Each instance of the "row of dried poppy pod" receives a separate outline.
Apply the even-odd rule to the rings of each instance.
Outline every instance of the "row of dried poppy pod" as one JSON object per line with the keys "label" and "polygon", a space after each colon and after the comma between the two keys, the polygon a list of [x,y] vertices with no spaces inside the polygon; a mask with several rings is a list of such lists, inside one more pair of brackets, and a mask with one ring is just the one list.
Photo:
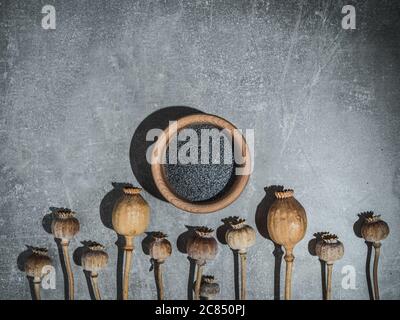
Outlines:
{"label": "row of dried poppy pod", "polygon": [[[266,213],[267,217],[267,228],[271,240],[285,248],[286,273],[285,280],[285,299],[291,299],[291,282],[294,257],[293,252],[295,245],[304,238],[307,226],[307,220],[306,213],[302,205],[295,199],[293,190],[285,190],[275,192],[276,199]],[[134,238],[144,233],[148,227],[150,211],[149,205],[140,194],[141,189],[131,186],[123,187],[123,195],[117,200],[112,213],[112,224],[115,231],[125,239],[124,248],[124,264],[122,290],[122,296],[124,300],[128,299],[129,278],[132,261],[132,253],[134,249]],[[203,271],[207,261],[212,260],[216,257],[218,247],[216,239],[212,236],[213,230],[206,227],[197,227],[194,236],[187,241],[187,252],[190,258],[196,262],[197,269],[196,280],[193,286],[196,300],[201,296],[209,299],[214,297],[219,291],[219,286],[212,276],[203,276]],[[227,243],[232,250],[237,251],[240,257],[241,277],[241,299],[246,299],[246,257],[247,251],[255,242],[256,235],[254,229],[245,223],[245,220],[237,217],[230,217],[223,220],[229,227],[225,236]],[[55,238],[60,240],[67,273],[69,288],[69,299],[73,299],[74,286],[68,250],[68,244],[79,230],[79,223],[72,211],[62,210],[55,213],[51,228]],[[332,264],[343,256],[344,248],[338,237],[327,232],[319,233],[316,245],[316,252],[321,261],[325,261],[328,269],[325,299],[331,299]],[[374,270],[374,298],[379,300],[379,293],[377,276],[380,247],[380,241],[386,238],[389,233],[389,226],[377,216],[367,217],[361,229],[362,234],[366,241],[372,242],[375,249]],[[164,295],[162,272],[162,265],[171,254],[173,248],[163,232],[154,232],[149,247],[149,252],[153,261],[159,299],[163,299]],[[96,299],[101,299],[97,283],[98,272],[107,264],[108,256],[105,252],[103,247],[97,243],[92,243],[82,257],[82,267],[90,273]],[[51,263],[46,249],[34,249],[31,255],[26,262],[25,268],[27,275],[33,278],[36,298],[40,298],[39,285],[41,280],[43,267]]]}

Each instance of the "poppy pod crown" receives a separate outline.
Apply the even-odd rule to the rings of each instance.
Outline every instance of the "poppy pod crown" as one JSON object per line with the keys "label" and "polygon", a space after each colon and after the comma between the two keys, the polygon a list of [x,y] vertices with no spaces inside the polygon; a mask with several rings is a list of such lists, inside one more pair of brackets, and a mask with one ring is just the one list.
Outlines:
{"label": "poppy pod crown", "polygon": [[202,278],[202,283],[214,283],[215,281],[215,277],[211,275],[203,275]]}
{"label": "poppy pod crown", "polygon": [[102,244],[95,242],[90,242],[92,243],[88,244],[88,249],[92,250],[93,251],[100,251],[105,249],[105,245],[104,247]]}
{"label": "poppy pod crown", "polygon": [[154,232],[152,235],[152,237],[153,237],[155,241],[160,241],[167,238],[168,236],[168,235],[160,231],[156,231],[158,232]]}
{"label": "poppy pod crown", "polygon": [[205,238],[211,238],[214,230],[210,228],[206,227],[199,227],[195,229],[195,233],[199,236]]}
{"label": "poppy pod crown", "polygon": [[323,242],[328,243],[337,243],[338,241],[338,236],[334,234],[331,234],[327,232],[323,234],[321,238]]}
{"label": "poppy pod crown", "polygon": [[236,216],[235,216],[227,219],[226,222],[234,229],[239,229],[245,226],[246,219],[240,218]]}
{"label": "poppy pod crown", "polygon": [[275,197],[278,199],[282,199],[294,197],[294,190],[292,189],[286,189],[282,191],[276,191],[275,193]]}
{"label": "poppy pod crown", "polygon": [[74,218],[76,216],[76,212],[73,211],[68,209],[60,209],[54,213],[55,217],[59,219],[65,219]]}
{"label": "poppy pod crown", "polygon": [[325,235],[330,234],[330,233],[326,231],[323,231],[315,233],[312,235],[316,238],[318,239],[316,240],[322,240],[322,237]]}
{"label": "poppy pod crown", "polygon": [[48,256],[48,250],[47,248],[33,247],[31,248],[32,252],[32,253],[42,256]]}
{"label": "poppy pod crown", "polygon": [[372,214],[371,216],[367,216],[365,219],[366,222],[368,223],[372,223],[376,222],[381,221],[381,215],[376,215]]}
{"label": "poppy pod crown", "polygon": [[123,193],[129,195],[131,195],[140,194],[142,190],[141,188],[132,186],[126,186],[124,187],[123,188]]}

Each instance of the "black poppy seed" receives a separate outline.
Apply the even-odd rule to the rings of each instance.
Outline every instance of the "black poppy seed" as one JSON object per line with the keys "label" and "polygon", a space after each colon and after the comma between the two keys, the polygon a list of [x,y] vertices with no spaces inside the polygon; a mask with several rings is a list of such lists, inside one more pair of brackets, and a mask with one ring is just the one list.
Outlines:
{"label": "black poppy seed", "polygon": [[[170,143],[177,143],[178,154],[182,147],[192,146],[194,150],[198,150],[197,163],[182,164],[178,156],[176,164],[171,164],[169,159],[173,159],[169,153],[171,148],[167,148],[167,163],[165,167],[166,178],[177,195],[193,202],[207,201],[218,197],[229,187],[233,177],[235,168],[231,143],[222,137],[220,137],[219,152],[212,152],[213,141],[209,140],[208,149],[208,160],[206,164],[200,163],[202,150],[201,137],[201,130],[217,129],[209,125],[194,125],[187,128],[195,131],[199,143],[189,138],[183,141],[177,140],[176,136]],[[220,164],[212,163],[213,157],[214,160],[219,159]],[[190,156],[190,151],[186,154]]]}

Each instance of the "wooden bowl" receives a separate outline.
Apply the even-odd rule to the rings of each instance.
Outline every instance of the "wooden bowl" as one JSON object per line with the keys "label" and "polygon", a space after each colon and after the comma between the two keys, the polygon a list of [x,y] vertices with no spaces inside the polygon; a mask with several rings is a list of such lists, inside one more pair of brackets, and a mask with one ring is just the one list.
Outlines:
{"label": "wooden bowl", "polygon": [[[185,211],[196,213],[208,213],[217,211],[226,207],[236,200],[244,189],[249,179],[251,162],[249,149],[244,137],[233,124],[217,116],[206,114],[196,114],[183,117],[177,120],[174,124],[167,127],[154,145],[151,156],[151,168],[152,174],[155,184],[165,199],[176,207]],[[221,130],[225,128],[224,132],[230,136],[235,153],[241,150],[243,164],[236,164],[236,168],[239,167],[245,172],[241,175],[232,174],[232,180],[227,189],[218,196],[210,200],[202,201],[192,201],[182,197],[175,190],[168,180],[166,173],[165,166],[162,161],[165,157],[169,144],[172,140],[183,129],[192,127],[198,125],[205,125],[214,127]]]}

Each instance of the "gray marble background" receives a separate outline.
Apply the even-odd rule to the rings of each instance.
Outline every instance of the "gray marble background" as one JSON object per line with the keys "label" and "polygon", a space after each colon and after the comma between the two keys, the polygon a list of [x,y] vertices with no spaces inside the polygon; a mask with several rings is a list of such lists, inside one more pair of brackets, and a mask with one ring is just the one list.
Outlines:
{"label": "gray marble background", "polygon": [[[218,229],[222,218],[233,214],[245,217],[255,228],[257,207],[262,212],[266,199],[265,186],[278,185],[295,188],[297,198],[306,208],[309,224],[306,236],[295,249],[293,299],[321,299],[320,265],[316,257],[309,255],[308,244],[314,232],[328,230],[339,235],[345,246],[345,257],[334,266],[333,295],[334,299],[368,299],[365,271],[366,244],[352,230],[358,214],[369,209],[381,214],[391,227],[391,234],[383,243],[380,270],[381,298],[400,299],[399,241],[400,153],[398,133],[400,125],[399,90],[400,25],[398,1],[261,1],[186,1],[180,0],[152,1],[8,1],[0,0],[0,299],[31,299],[27,279],[17,266],[17,258],[27,245],[47,246],[57,271],[57,286],[55,290],[43,290],[43,299],[64,299],[63,279],[55,242],[42,226],[42,220],[52,207],[68,207],[78,212],[82,230],[71,245],[71,252],[81,246],[80,240],[96,240],[106,245],[111,263],[100,276],[100,288],[105,299],[116,299],[116,234],[103,225],[100,215],[100,205],[108,193],[113,190],[112,182],[137,182],[131,168],[129,151],[134,131],[149,114],[168,106],[187,106],[224,117],[239,127],[255,129],[255,170],[245,191],[235,203],[220,212],[202,216],[185,213],[145,192],[144,197],[152,208],[150,231],[159,230],[167,232],[174,247],[173,254],[165,265],[166,299],[187,299],[189,263],[185,255],[177,250],[177,238],[186,230],[185,225],[206,225]],[[274,299],[274,245],[257,232],[257,242],[248,255],[248,299]],[[137,239],[130,288],[133,299],[155,299],[156,293],[150,263],[141,246],[143,236]],[[221,243],[217,259],[207,265],[206,272],[216,276],[221,285],[220,299],[234,299],[233,260],[231,251]],[[341,30],[341,7],[346,4],[354,4],[357,11],[357,30]],[[41,7],[46,4],[54,4],[57,15],[57,30],[43,30]],[[76,299],[89,299],[89,294],[82,268],[73,264],[76,281]],[[356,289],[343,290],[341,269],[348,264],[356,269]]]}

